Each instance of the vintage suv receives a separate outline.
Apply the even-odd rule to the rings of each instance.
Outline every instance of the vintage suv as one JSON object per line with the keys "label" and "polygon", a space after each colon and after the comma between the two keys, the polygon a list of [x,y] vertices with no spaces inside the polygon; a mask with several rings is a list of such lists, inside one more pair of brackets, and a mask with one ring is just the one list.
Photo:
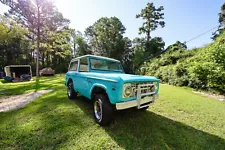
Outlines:
{"label": "vintage suv", "polygon": [[159,90],[159,84],[160,80],[154,77],[148,76],[144,76],[125,74],[120,61],[114,59],[98,56],[90,55],[86,55],[71,60],[68,70],[66,74],[65,84],[68,88],[67,94],[69,99],[76,98],[78,93],[91,100],[94,102],[93,111],[94,117],[98,124],[103,125],[109,124],[112,118],[114,109],[121,110],[134,107],[137,107],[137,109],[146,110],[152,102],[153,103],[158,94]]}

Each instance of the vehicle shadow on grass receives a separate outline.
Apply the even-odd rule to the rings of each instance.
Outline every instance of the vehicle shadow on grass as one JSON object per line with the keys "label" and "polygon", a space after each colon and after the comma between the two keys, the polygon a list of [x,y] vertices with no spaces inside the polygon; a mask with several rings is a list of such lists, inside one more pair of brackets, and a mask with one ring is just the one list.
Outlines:
{"label": "vehicle shadow on grass", "polygon": [[49,93],[35,101],[29,104],[25,107],[18,110],[0,114],[0,149],[51,149],[62,148],[72,140],[77,141],[79,140],[77,135],[82,134],[90,124],[83,119],[84,114],[83,111],[78,111],[72,106],[74,103],[68,100],[66,96],[64,90],[57,94],[53,92]]}
{"label": "vehicle shadow on grass", "polygon": [[[146,111],[139,111],[135,109],[131,109],[120,111],[115,112],[114,120],[109,126],[103,127],[110,136],[117,144],[126,149],[188,149],[225,149],[225,139],[219,137],[194,128],[185,124],[173,120],[165,117],[161,115],[151,112],[151,107]],[[92,116],[92,103],[84,98],[82,97],[74,101],[88,116]]]}
{"label": "vehicle shadow on grass", "polygon": [[[38,100],[33,102],[26,107],[16,111],[0,114],[0,149],[12,148],[13,149],[49,149],[64,148],[68,146],[76,147],[83,133],[89,132],[90,126],[96,126],[92,118],[92,105],[91,101],[79,96],[75,101],[69,101],[65,94],[65,89],[63,90],[59,90],[45,95]],[[101,127],[117,144],[119,146],[125,149],[203,149],[225,149],[225,140],[219,137],[196,129],[192,127],[165,117],[152,112],[151,113],[151,108],[145,112],[141,112],[134,109],[116,112],[114,120],[110,126]],[[87,138],[84,142],[88,142]]]}

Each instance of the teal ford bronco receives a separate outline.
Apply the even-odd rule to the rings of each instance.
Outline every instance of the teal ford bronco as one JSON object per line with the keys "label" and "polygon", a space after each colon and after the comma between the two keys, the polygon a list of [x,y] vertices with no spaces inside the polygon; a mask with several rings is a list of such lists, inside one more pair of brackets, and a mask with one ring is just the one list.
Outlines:
{"label": "teal ford bronco", "polygon": [[78,93],[89,99],[93,101],[93,111],[94,117],[98,124],[103,125],[109,124],[112,119],[114,109],[115,110],[121,110],[136,107],[137,109],[146,110],[150,104],[154,102],[156,97],[158,96],[159,88],[159,84],[160,80],[154,77],[148,76],[141,76],[137,75],[125,74],[120,61],[114,59],[98,56],[90,55],[86,55],[71,60],[68,70],[66,74],[65,84],[68,88],[67,94],[69,99],[73,99],[76,98]]}

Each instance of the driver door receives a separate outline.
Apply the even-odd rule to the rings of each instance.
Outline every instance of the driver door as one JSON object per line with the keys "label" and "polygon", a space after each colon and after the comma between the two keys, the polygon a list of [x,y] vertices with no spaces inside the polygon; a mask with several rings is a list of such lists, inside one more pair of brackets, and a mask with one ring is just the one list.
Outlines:
{"label": "driver door", "polygon": [[88,84],[87,77],[89,73],[88,60],[88,58],[87,57],[79,59],[79,66],[77,76],[77,84],[79,85],[78,88],[78,92],[82,94],[83,96],[88,97]]}

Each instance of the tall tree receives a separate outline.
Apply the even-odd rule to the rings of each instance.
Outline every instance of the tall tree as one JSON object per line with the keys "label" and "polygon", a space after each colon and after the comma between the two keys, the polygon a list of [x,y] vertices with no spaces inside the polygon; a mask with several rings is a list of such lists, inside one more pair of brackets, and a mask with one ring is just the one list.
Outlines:
{"label": "tall tree", "polygon": [[40,13],[40,24],[42,35],[42,37],[45,37],[46,30],[51,31],[59,30],[66,26],[68,26],[70,22],[69,20],[63,17],[62,13],[59,12],[51,0],[4,0],[0,0],[2,3],[8,5],[10,8],[7,14],[6,12],[5,15],[11,18],[12,18],[25,27],[29,29],[28,30],[37,35],[38,12],[38,7],[39,9]]}
{"label": "tall tree", "polygon": [[72,50],[73,57],[81,56],[83,55],[92,54],[92,53],[88,44],[87,38],[79,31],[75,31],[74,29],[71,29],[71,36],[72,40],[71,41],[72,48],[73,52]]}
{"label": "tall tree", "polygon": [[77,35],[76,40],[76,46],[77,54],[75,55],[80,56],[90,54],[92,53],[90,50],[86,40],[85,40],[83,36],[79,35]]}
{"label": "tall tree", "polygon": [[132,47],[132,41],[127,37],[126,37],[123,39],[124,43],[124,50],[122,56],[121,62],[126,73],[133,73],[133,55],[134,55]]}
{"label": "tall tree", "polygon": [[155,7],[153,3],[148,3],[146,7],[145,8],[141,10],[141,13],[136,15],[136,18],[141,18],[144,20],[142,25],[139,29],[139,34],[146,34],[146,37],[144,38],[137,38],[133,41],[134,47],[133,45],[134,53],[134,70],[137,70],[139,67],[144,61],[144,60],[152,58],[154,56],[164,50],[164,46],[165,44],[162,38],[160,37],[156,37],[152,38],[151,36],[151,32],[154,31],[160,26],[163,28],[165,26],[165,22],[163,21],[164,17],[164,13],[162,12],[164,9],[163,5],[158,8]]}
{"label": "tall tree", "polygon": [[146,59],[145,52],[145,45],[146,41],[145,38],[136,38],[132,41],[133,47],[133,49],[132,47],[134,53],[133,60],[133,70],[135,70],[136,71],[139,67],[143,61],[144,59],[145,57]]}
{"label": "tall tree", "polygon": [[85,32],[86,35],[89,39],[89,43],[94,54],[102,55],[103,56],[115,58],[121,60],[124,49],[124,45],[123,34],[124,34],[126,29],[118,18],[114,17],[109,17],[111,18],[103,17],[105,18],[101,18],[97,21],[91,26],[86,29]]}
{"label": "tall tree", "polygon": [[76,33],[75,29],[70,29],[71,43],[70,42],[72,49],[71,53],[73,58],[74,55],[75,57],[76,51]]}
{"label": "tall tree", "polygon": [[[22,25],[30,31],[27,35],[31,40],[34,48],[31,53],[40,54],[34,50],[39,48],[36,45],[37,41],[40,41],[40,53],[42,60],[42,67],[46,67],[46,61],[49,66],[51,60],[52,61],[57,60],[61,62],[65,57],[65,55],[70,55],[67,50],[71,49],[69,43],[70,37],[69,30],[68,26],[70,22],[69,20],[63,17],[62,13],[58,12],[57,8],[56,8],[51,0],[11,0],[7,1],[3,0],[0,0],[3,3],[11,7],[8,12],[9,13],[5,13],[6,16],[14,20],[18,23]],[[38,38],[38,29],[40,29],[40,38]],[[38,26],[38,20],[40,20],[40,24]],[[37,55],[33,55],[34,58]]]}
{"label": "tall tree", "polygon": [[28,39],[27,40],[26,35],[28,32],[27,30],[18,25],[14,22],[2,16],[0,16],[0,68],[1,68],[7,65],[11,65],[15,63],[17,64],[21,64],[26,63],[29,61],[30,57],[31,54],[29,53],[30,45]]}
{"label": "tall tree", "polygon": [[163,38],[157,37],[153,37],[148,43],[145,38],[136,38],[133,40],[133,44],[134,58],[133,56],[134,64],[134,70],[137,70],[143,62],[156,56],[164,50],[165,42],[161,39]]}
{"label": "tall tree", "polygon": [[156,55],[164,50],[165,43],[161,37],[155,37],[153,38],[149,41],[150,42],[146,41],[145,46],[146,47],[145,50],[145,56],[148,57],[152,57]]}
{"label": "tall tree", "polygon": [[221,12],[217,15],[219,15],[219,20],[218,18],[219,25],[218,29],[213,33],[213,35],[212,39],[215,40],[220,34],[221,36],[221,34],[225,29],[225,2],[221,7]]}
{"label": "tall tree", "polygon": [[186,44],[179,41],[176,41],[174,44],[170,45],[166,48],[166,51],[176,51],[181,49],[186,50],[187,48]]}
{"label": "tall tree", "polygon": [[144,21],[142,27],[139,28],[139,34],[143,34],[142,33],[146,34],[147,43],[148,42],[149,42],[151,37],[150,33],[158,28],[158,26],[164,27],[165,26],[165,22],[163,21],[164,17],[163,18],[164,14],[162,11],[165,9],[163,8],[165,7],[161,6],[158,8],[155,7],[153,3],[148,3],[146,7],[145,8],[141,10],[141,13],[136,15],[136,18],[142,18]]}
{"label": "tall tree", "polygon": [[130,65],[132,60],[131,57],[132,54],[131,49],[131,41],[127,38],[126,38],[122,35],[125,33],[126,29],[122,23],[118,18],[114,17],[106,18],[108,17],[103,17],[96,21],[93,25],[88,27],[85,31],[86,36],[88,39],[87,41],[93,53],[93,54],[114,58],[119,60],[122,62],[126,72],[131,72],[131,67],[127,65]]}
{"label": "tall tree", "polygon": [[219,14],[219,20],[220,26],[223,26],[224,28],[225,24],[225,2],[221,7],[221,12]]}

